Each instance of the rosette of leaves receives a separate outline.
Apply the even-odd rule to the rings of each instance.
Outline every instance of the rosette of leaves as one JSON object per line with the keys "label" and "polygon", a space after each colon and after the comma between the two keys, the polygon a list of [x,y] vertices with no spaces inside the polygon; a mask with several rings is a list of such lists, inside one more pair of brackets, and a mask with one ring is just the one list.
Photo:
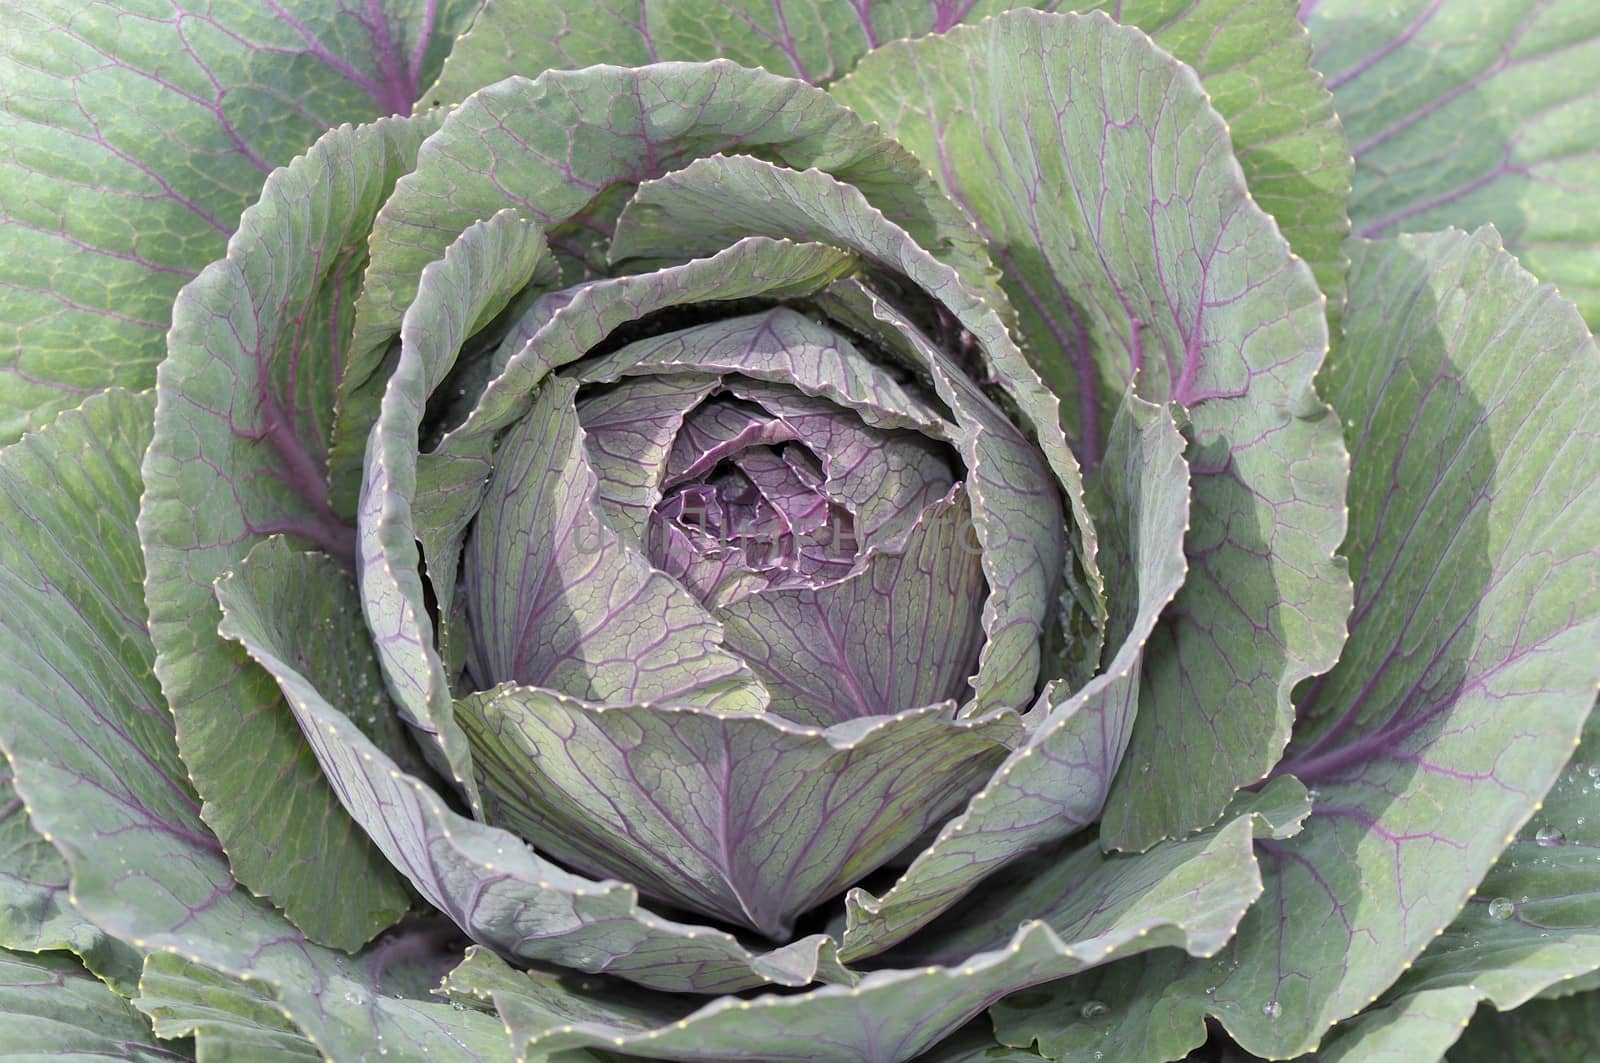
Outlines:
{"label": "rosette of leaves", "polygon": [[[1345,242],[1350,157],[1292,10],[1277,2],[1169,11],[1155,3],[1084,15],[821,10],[815,33],[783,15],[650,10],[635,24],[605,9],[555,16],[533,4],[486,7],[421,94],[436,8],[413,43],[367,11],[383,92],[422,100],[416,112],[334,129],[269,177],[219,257],[177,293],[153,394],[111,389],[0,454],[0,514],[17,539],[0,548],[0,664],[16,691],[2,727],[20,872],[4,881],[6,1007],[70,1049],[251,1057],[900,1061],[918,1058],[1175,1059],[1236,1044],[1260,1056],[1364,1052],[1457,1030],[1481,999],[1506,1008],[1600,964],[1595,912],[1533,898],[1581,893],[1585,765],[1562,775],[1600,679],[1595,346],[1576,310],[1525,274],[1489,230]],[[65,381],[49,360],[27,414],[46,421]],[[1528,829],[1538,871],[1518,866],[1516,836],[1549,790],[1552,803]],[[287,25],[330,70],[343,60],[287,12]]]}

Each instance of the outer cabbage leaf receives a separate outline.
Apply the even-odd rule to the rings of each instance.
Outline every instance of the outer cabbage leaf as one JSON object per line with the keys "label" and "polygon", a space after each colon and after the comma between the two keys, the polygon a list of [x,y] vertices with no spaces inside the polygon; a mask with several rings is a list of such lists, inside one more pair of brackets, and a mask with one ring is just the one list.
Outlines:
{"label": "outer cabbage leaf", "polygon": [[264,4],[238,0],[182,5],[156,0],[8,0],[0,9],[0,222],[7,248],[0,271],[0,444],[109,386],[146,387],[154,381],[174,296],[205,264],[219,257],[242,212],[254,201],[267,172],[301,152],[330,126],[410,110],[419,87],[434,76],[454,34],[464,27],[475,0],[274,1]]}
{"label": "outer cabbage leaf", "polygon": [[[1600,890],[1591,861],[1600,844],[1600,746],[1600,715],[1591,711],[1578,750],[1523,830],[1501,855],[1460,914],[1387,991],[1372,1010],[1334,1028],[1320,1051],[1365,1055],[1389,1040],[1415,1048],[1426,1038],[1438,1043],[1437,1059],[1482,1001],[1508,1013],[1541,991],[1563,992],[1600,967]],[[1513,1030],[1518,1024],[1508,1016],[1501,1028]]]}
{"label": "outer cabbage leaf", "polygon": [[[1343,531],[1344,454],[1338,427],[1311,386],[1328,344],[1323,304],[1312,275],[1250,198],[1222,120],[1193,74],[1138,33],[1104,18],[1014,13],[973,27],[883,47],[831,90],[836,96],[880,122],[934,167],[941,184],[974,215],[1002,267],[1004,285],[1019,304],[1032,294],[1081,309],[1084,331],[1068,344],[1033,334],[1031,355],[1076,414],[1077,451],[1087,467],[1100,464],[1104,429],[1126,390],[1178,403],[1188,410],[1194,508],[1186,546],[1191,565],[1187,581],[1147,650],[1132,742],[1106,811],[1102,835],[1110,845],[1136,849],[1209,823],[1237,788],[1265,775],[1289,738],[1292,686],[1333,664],[1350,586],[1333,552]],[[1185,768],[1145,774],[1144,764]]]}
{"label": "outer cabbage leaf", "polygon": [[[710,5],[692,0],[656,0],[631,6],[602,3],[574,6],[554,0],[497,0],[481,12],[447,58],[439,80],[421,97],[429,106],[460,101],[480,87],[509,75],[606,63],[635,66],[661,61],[726,59],[823,85],[849,72],[871,48],[976,21],[1014,6],[1004,0],[953,4],[911,0],[726,0]],[[1329,94],[1309,64],[1310,50],[1291,3],[1273,0],[1099,0],[1075,6],[1077,10],[1105,9],[1120,22],[1141,29],[1199,73],[1204,88],[1229,125],[1230,136],[1254,197],[1278,222],[1292,248],[1311,265],[1335,315],[1343,303],[1345,261],[1341,245],[1349,229],[1344,203],[1353,166]],[[1069,308],[1041,293],[1017,300],[1025,335],[1078,328]]]}
{"label": "outer cabbage leaf", "polygon": [[1470,988],[1431,990],[1409,995],[1389,1005],[1374,1007],[1335,1027],[1318,1047],[1313,1057],[1319,1063],[1428,1063],[1440,1059],[1461,1034],[1475,1005],[1476,995]]}
{"label": "outer cabbage leaf", "polygon": [[1489,5],[1410,0],[1379,4],[1358,0],[1303,0],[1301,11],[1356,156],[1349,212],[1359,236],[1493,223],[1524,266],[1574,300],[1593,327],[1600,327],[1600,182],[1594,162],[1594,129],[1600,118],[1600,10],[1587,0],[1499,0]]}
{"label": "outer cabbage leaf", "polygon": [[[1353,459],[1349,553],[1358,586],[1349,642],[1337,668],[1303,695],[1294,743],[1280,768],[1314,787],[1316,808],[1304,832],[1290,840],[1260,843],[1266,890],[1225,957],[1206,965],[1152,959],[1119,971],[1090,990],[1118,1013],[1112,1044],[1141,1043],[1174,1059],[1204,1040],[1203,1016],[1212,1015],[1250,1052],[1281,1056],[1310,1050],[1330,1024],[1372,1002],[1458,913],[1561,770],[1593,702],[1600,665],[1592,651],[1600,631],[1600,501],[1590,488],[1599,477],[1596,348],[1576,310],[1525,274],[1487,229],[1473,236],[1455,232],[1352,245],[1352,296],[1346,338],[1325,371],[1329,396],[1352,419],[1347,428]],[[1513,967],[1478,974],[1514,986],[1527,976]]]}
{"label": "outer cabbage leaf", "polygon": [[135,523],[142,486],[137,463],[151,437],[152,398],[113,390],[61,416],[43,431],[0,452],[0,521],[13,532],[0,546],[0,592],[11,607],[0,620],[0,666],[11,690],[4,743],[31,819],[69,864],[73,905],[87,920],[144,952],[168,952],[264,988],[324,1055],[357,1060],[395,1043],[467,1060],[496,1060],[505,1045],[499,1024],[428,999],[436,965],[454,955],[434,930],[397,929],[357,956],[317,946],[235,880],[219,844],[201,819],[152,668],[156,656],[143,622],[143,572]]}
{"label": "outer cabbage leaf", "polygon": [[[342,812],[267,674],[219,637],[211,581],[267,535],[286,533],[350,560],[355,533],[329,509],[325,476],[327,440],[349,306],[349,276],[360,267],[366,231],[396,178],[409,167],[431,120],[390,118],[358,129],[333,130],[293,165],[275,172],[223,257],[186,288],[176,303],[168,356],[158,374],[155,436],[143,467],[144,492],[139,525],[149,576],[146,592],[157,669],[207,824],[218,834],[240,883],[274,899],[313,939],[353,949],[396,918],[407,906],[398,877]],[[336,892],[345,904],[325,903]]]}
{"label": "outer cabbage leaf", "polygon": [[20,1062],[54,1060],[122,1060],[141,1063],[186,1059],[186,1055],[175,1047],[160,1046],[147,1021],[126,1000],[91,975],[73,957],[60,954],[31,955],[0,949],[0,1044],[5,1045],[5,1057]]}
{"label": "outer cabbage leaf", "polygon": [[166,1039],[193,1037],[196,1063],[269,1063],[273,1061],[324,1060],[322,1053],[296,1029],[275,999],[262,987],[223,975],[169,953],[156,953],[147,958],[134,1006],[148,1016],[157,1035]]}
{"label": "outer cabbage leaf", "polygon": [[22,799],[15,793],[10,766],[0,757],[0,947],[26,953],[65,949],[78,955],[87,967],[126,996],[135,992],[142,956],[102,932],[68,904],[69,868],[58,852],[31,826]]}
{"label": "outer cabbage leaf", "polygon": [[432,763],[464,793],[471,810],[482,807],[470,768],[470,751],[451,714],[450,694],[430,623],[419,565],[412,509],[417,480],[419,433],[429,397],[448,376],[470,334],[488,322],[537,271],[548,250],[540,231],[507,211],[470,228],[418,279],[418,295],[402,323],[400,352],[384,390],[381,416],[369,435],[361,500],[356,560],[361,603],[387,683],[404,720],[419,733]]}

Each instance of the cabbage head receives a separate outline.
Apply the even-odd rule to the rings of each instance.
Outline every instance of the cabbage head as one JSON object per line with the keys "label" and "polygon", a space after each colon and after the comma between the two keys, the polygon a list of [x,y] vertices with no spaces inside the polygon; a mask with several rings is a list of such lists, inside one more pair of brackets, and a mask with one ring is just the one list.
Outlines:
{"label": "cabbage head", "polygon": [[[42,1055],[124,1059],[925,1061],[1441,1058],[1471,1016],[1581,989],[1600,965],[1600,733],[1586,728],[1600,675],[1600,357],[1579,308],[1522,268],[1488,220],[1595,314],[1593,258],[1551,253],[1554,169],[1594,114],[1597,25],[1514,0],[1486,5],[1500,29],[1457,25],[1463,5],[1130,0],[1075,14],[871,2],[387,3],[98,2],[1,6],[6,246],[0,301],[16,350],[0,350],[1,680],[0,1039]],[[1499,162],[1439,138],[1456,99],[1478,91]],[[1586,76],[1589,96],[1521,100],[1541,80]],[[1530,1009],[1555,1029],[1589,998]],[[1409,82],[1421,54],[1457,62]]]}

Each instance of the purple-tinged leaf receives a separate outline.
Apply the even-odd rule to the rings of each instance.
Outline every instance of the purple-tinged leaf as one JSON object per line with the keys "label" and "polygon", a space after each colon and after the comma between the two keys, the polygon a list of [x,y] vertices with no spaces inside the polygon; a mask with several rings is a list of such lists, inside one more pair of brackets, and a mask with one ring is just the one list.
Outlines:
{"label": "purple-tinged leaf", "polygon": [[[1197,0],[1179,5],[1168,0],[1098,0],[1074,6],[1077,11],[1104,10],[1120,23],[1146,31],[1157,45],[1194,69],[1210,101],[1226,122],[1228,135],[1253,200],[1272,217],[1295,254],[1307,262],[1328,299],[1327,317],[1335,330],[1345,305],[1347,264],[1343,244],[1351,229],[1346,204],[1354,164],[1334,100],[1323,80],[1323,66],[1312,64],[1310,41],[1298,23],[1294,4],[1283,0]],[[1059,319],[1065,308],[1027,300],[1018,286],[1008,289],[1016,300],[1026,336],[1036,334],[1027,324],[1030,309],[1043,310],[1053,338],[1077,323]]]}
{"label": "purple-tinged leaf", "polygon": [[4,742],[20,797],[70,867],[73,905],[92,923],[141,951],[170,953],[265,987],[297,1026],[328,1056],[365,1060],[388,1044],[410,1044],[442,1056],[486,1063],[504,1055],[499,1025],[410,992],[416,977],[453,954],[434,939],[398,931],[356,957],[317,945],[237,882],[218,842],[203,823],[152,668],[156,655],[143,625],[143,573],[135,525],[141,489],[137,460],[151,438],[152,398],[112,391],[61,417],[40,433],[0,452],[0,519],[13,534],[0,543],[0,590],[11,607],[0,619],[0,664],[11,692]]}
{"label": "purple-tinged leaf", "polygon": [[387,203],[371,230],[371,262],[356,310],[348,373],[341,385],[339,425],[331,462],[335,508],[345,513],[354,501],[357,468],[371,416],[370,396],[384,384],[374,375],[416,290],[417,277],[468,225],[508,207],[547,229],[566,223],[610,188],[659,176],[697,157],[734,148],[757,150],[797,167],[821,167],[856,187],[932,252],[956,266],[971,285],[1004,306],[985,252],[966,217],[939,192],[918,160],[819,90],[761,71],[720,61],[703,64],[664,64],[633,69],[601,65],[578,71],[548,71],[535,80],[514,76],[476,92],[451,113]]}
{"label": "purple-tinged leaf", "polygon": [[623,541],[598,512],[594,498],[597,482],[585,459],[583,435],[574,402],[577,384],[560,376],[546,379],[523,421],[501,440],[490,481],[463,556],[464,589],[471,640],[467,667],[481,690],[507,682],[543,688],[571,697],[603,702],[692,704],[729,711],[760,711],[768,701],[760,683],[740,658],[722,647],[722,628],[682,586],[654,568],[640,551]]}
{"label": "purple-tinged leaf", "polygon": [[[417,456],[415,509],[416,533],[422,537],[430,580],[444,603],[453,600],[460,546],[492,472],[497,435],[526,415],[538,390],[553,369],[577,361],[615,329],[661,309],[719,299],[770,298],[779,300],[810,295],[855,266],[850,257],[820,246],[750,240],[713,257],[673,270],[594,283],[579,290],[488,384],[468,419],[444,437],[434,451]],[[393,534],[394,565],[416,567],[415,554],[403,522]],[[416,616],[423,615],[420,589],[411,600]],[[397,450],[397,460],[406,460],[413,451]]]}
{"label": "purple-tinged leaf", "polygon": [[1098,495],[1106,500],[1097,521],[1104,549],[1116,651],[1101,675],[1075,692],[1059,682],[1050,684],[1028,715],[1030,734],[959,817],[951,819],[888,891],[878,898],[859,888],[847,895],[848,924],[841,943],[844,956],[871,955],[915,932],[950,907],[987,876],[1036,847],[1063,839],[1097,819],[1128,741],[1138,699],[1142,650],[1159,616],[1183,582],[1186,567],[1181,545],[1188,517],[1189,492],[1182,441],[1168,413],[1130,397],[1112,429],[1106,461],[1097,472]]}
{"label": "purple-tinged leaf", "polygon": [[825,477],[813,453],[797,444],[779,449],[762,445],[737,451],[714,468],[703,481],[678,485],[651,518],[647,554],[655,565],[687,586],[706,606],[714,610],[755,590],[775,588],[812,588],[846,577],[856,567],[860,544],[853,515],[824,494]]}
{"label": "purple-tinged leaf", "polygon": [[0,53],[0,226],[6,250],[0,270],[0,444],[109,386],[148,387],[163,354],[173,297],[201,268],[224,253],[226,242],[272,168],[287,163],[330,127],[409,111],[418,88],[434,76],[451,40],[477,6],[472,0],[213,0],[197,7],[158,0],[30,0],[6,5]]}
{"label": "purple-tinged leaf", "polygon": [[[902,275],[942,304],[974,338],[998,384],[1026,417],[1020,429],[955,364],[951,356],[925,341],[915,347],[936,391],[963,432],[956,447],[966,465],[973,524],[990,590],[984,609],[985,643],[974,688],[978,709],[1025,706],[1036,692],[1047,614],[1058,601],[1070,536],[1084,538],[1072,560],[1092,574],[1092,533],[1081,507],[1081,477],[1059,433],[1056,403],[1014,346],[999,315],[949,267],[935,259],[858,191],[820,171],[787,171],[747,156],[720,156],[696,161],[682,170],[643,185],[620,217],[611,255],[618,261],[636,257],[672,261],[750,234],[827,241],[861,254],[877,266]],[[1065,520],[1055,480],[1072,505],[1072,521]]]}
{"label": "purple-tinged leaf", "polygon": [[637,548],[643,543],[648,515],[660,499],[669,459],[687,417],[718,385],[720,379],[713,375],[676,374],[631,378],[597,394],[578,394],[577,411],[582,428],[587,461],[597,480],[595,500],[610,526],[629,544]]}
{"label": "purple-tinged leaf", "polygon": [[[924,931],[875,961],[880,965],[906,966],[923,963],[959,963],[964,957],[1002,946],[1020,924],[1035,920],[1046,923],[1067,941],[1082,936],[1101,908],[1137,905],[1145,880],[1135,873],[1107,881],[1099,872],[1103,860],[1118,863],[1120,854],[1105,854],[1090,837],[1064,836],[1028,851],[1009,866],[1005,874],[990,877]],[[1220,821],[1229,824],[1242,817],[1252,819],[1255,840],[1280,839],[1298,834],[1312,810],[1305,788],[1293,779],[1277,779],[1255,793],[1241,793]],[[1211,913],[1220,923],[1208,932],[1212,940],[1221,940],[1229,931],[1222,923],[1238,921],[1227,908]],[[1194,930],[1204,916],[1196,912]]]}
{"label": "purple-tinged leaf", "polygon": [[770,383],[732,378],[725,385],[729,393],[759,406],[782,421],[820,462],[823,478],[821,493],[852,514],[860,547],[899,539],[926,507],[944,497],[950,486],[960,478],[951,461],[952,451],[917,433],[905,431],[874,431],[858,416],[827,401],[800,394]]}
{"label": "purple-tinged leaf", "polygon": [[1194,496],[1187,581],[1147,652],[1129,764],[1187,765],[1153,779],[1127,774],[1113,789],[1102,834],[1110,845],[1136,849],[1211,822],[1237,788],[1264,777],[1288,740],[1294,684],[1333,665],[1340,644],[1350,585],[1333,553],[1343,532],[1344,456],[1337,423],[1317,398],[1311,381],[1327,349],[1325,300],[1312,275],[1250,196],[1225,123],[1193,73],[1138,32],[1099,16],[1046,15],[1019,11],[939,36],[892,45],[869,57],[833,91],[838,97],[885,120],[935,167],[945,188],[970,207],[998,249],[1012,292],[1025,288],[1083,318],[1084,332],[1066,347],[1035,349],[1067,404],[1076,403],[1077,451],[1087,467],[1098,465],[1104,428],[1136,378],[1141,395],[1187,408]]}
{"label": "purple-tinged leaf", "polygon": [[239,882],[279,904],[310,937],[351,950],[385,926],[394,913],[391,904],[330,906],[325,898],[346,886],[349,863],[375,857],[366,839],[344,819],[269,676],[219,637],[211,581],[265,538],[282,533],[350,560],[355,534],[328,506],[325,470],[328,423],[339,367],[337,342],[349,305],[345,274],[359,266],[365,234],[395,179],[410,166],[431,121],[391,118],[362,128],[333,130],[295,164],[275,172],[223,257],[187,287],[176,302],[168,356],[158,376],[155,436],[142,469],[145,487],[139,525],[148,574],[145,596],[160,677],[189,773],[204,803],[202,817],[221,840]]}
{"label": "purple-tinged leaf", "polygon": [[[890,371],[837,332],[788,307],[778,307],[762,313],[723,320],[642,340],[574,366],[573,374],[584,383],[606,383],[629,375],[695,372],[733,374],[779,384],[853,410],[866,424],[880,429],[908,428],[936,438],[951,438],[956,430],[935,398],[901,382]],[[727,239],[685,240],[710,254],[751,234],[727,232]],[[681,261],[694,256],[689,250]]]}
{"label": "purple-tinged leaf", "polygon": [[745,658],[765,681],[772,700],[771,711],[795,721],[826,727],[855,719],[887,715],[939,701],[966,702],[983,635],[981,624],[985,587],[980,548],[973,538],[965,492],[955,487],[948,497],[925,510],[900,543],[869,547],[850,576],[818,587],[782,587],[750,593],[715,610],[725,627],[725,645]]}
{"label": "purple-tinged leaf", "polygon": [[464,698],[456,708],[472,739],[490,814],[568,864],[595,874],[612,874],[667,902],[785,940],[797,916],[835,894],[909,845],[982,783],[1020,729],[1011,715],[973,722],[952,720],[955,705],[949,702],[824,729],[801,726],[769,714],[729,714],[658,706],[596,705],[527,687],[505,687]]}
{"label": "purple-tinged leaf", "polygon": [[737,1063],[905,1063],[955,1030],[1004,995],[1146,950],[1173,947],[1205,955],[1222,947],[1261,888],[1250,841],[1258,829],[1272,828],[1246,808],[1224,825],[1185,841],[1166,843],[1136,858],[1103,855],[1092,844],[1081,851],[1075,891],[1043,920],[1032,920],[1012,929],[997,948],[965,956],[959,964],[874,971],[852,986],[830,986],[795,995],[721,999],[691,1012],[682,1002],[590,990],[539,975],[518,975],[486,952],[474,952],[446,983],[458,995],[480,992],[493,1000],[519,1049],[543,1052],[587,1044],[652,1059]]}

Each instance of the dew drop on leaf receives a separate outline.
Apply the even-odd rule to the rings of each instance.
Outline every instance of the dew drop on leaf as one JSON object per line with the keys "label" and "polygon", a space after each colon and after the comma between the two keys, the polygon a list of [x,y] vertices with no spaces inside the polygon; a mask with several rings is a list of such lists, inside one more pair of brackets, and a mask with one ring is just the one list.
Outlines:
{"label": "dew drop on leaf", "polygon": [[1509,918],[1514,914],[1516,907],[1515,903],[1508,898],[1500,897],[1489,902],[1488,911],[1490,918],[1500,922]]}
{"label": "dew drop on leaf", "polygon": [[1097,1020],[1107,1015],[1110,1010],[1109,1006],[1103,1002],[1096,1000],[1089,1000],[1080,1007],[1080,1016],[1087,1021]]}
{"label": "dew drop on leaf", "polygon": [[1280,1002],[1273,1000],[1264,1005],[1262,1009],[1262,1013],[1271,1020],[1276,1020],[1281,1016],[1282,1010]]}
{"label": "dew drop on leaf", "polygon": [[1551,847],[1564,845],[1566,840],[1564,833],[1560,830],[1549,826],[1539,827],[1535,835],[1535,840],[1538,845],[1546,847]]}

